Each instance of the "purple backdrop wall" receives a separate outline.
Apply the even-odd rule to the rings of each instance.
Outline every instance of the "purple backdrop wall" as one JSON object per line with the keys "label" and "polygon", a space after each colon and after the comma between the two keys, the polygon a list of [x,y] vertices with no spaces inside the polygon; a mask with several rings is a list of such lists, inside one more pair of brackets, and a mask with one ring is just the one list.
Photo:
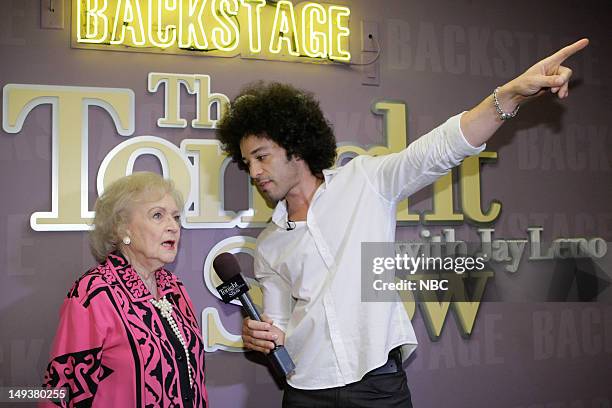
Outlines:
{"label": "purple backdrop wall", "polygon": [[[380,98],[403,100],[407,106],[408,134],[411,140],[458,111],[470,108],[496,87],[560,46],[581,37],[590,37],[591,46],[568,63],[576,73],[569,99],[561,102],[545,97],[523,108],[518,117],[502,129],[486,149],[499,153],[497,162],[482,167],[482,199],[486,206],[493,198],[504,204],[501,216],[492,226],[499,237],[526,237],[528,226],[543,226],[545,240],[561,237],[598,237],[612,241],[611,179],[612,148],[610,118],[612,108],[612,60],[608,19],[612,13],[611,2],[541,1],[496,2],[480,0],[441,1],[338,1],[351,7],[351,51],[359,61],[359,23],[363,18],[378,22],[382,52],[380,58],[380,86],[362,86],[363,71],[358,67],[252,60],[71,49],[68,11],[64,30],[41,30],[39,0],[4,0],[0,17],[0,87],[10,83],[131,88],[136,98],[135,135],[157,135],[177,145],[185,138],[214,138],[213,130],[157,128],[156,119],[163,116],[163,92],[147,92],[148,72],[206,74],[211,76],[214,90],[232,97],[246,83],[258,79],[288,82],[316,93],[339,142],[383,143],[381,119],[370,112],[371,101]],[[523,301],[510,303],[483,303],[471,338],[460,337],[455,317],[449,314],[440,340],[431,342],[419,311],[412,320],[421,345],[406,367],[415,407],[610,407],[612,403],[612,310],[609,291],[603,282],[601,301],[588,303]],[[72,282],[93,264],[85,232],[35,232],[28,225],[31,213],[51,209],[51,108],[47,105],[33,109],[19,134],[0,133],[0,380],[0,385],[39,385],[57,322],[59,306]],[[281,393],[265,366],[247,354],[218,351],[207,355],[207,383],[212,407],[245,407],[280,406]],[[209,306],[216,307],[227,330],[238,334],[241,318],[238,307],[223,305],[205,288],[201,266],[210,249],[222,239],[235,235],[257,236],[259,229],[184,229],[180,252],[174,268],[190,292],[198,312]],[[89,199],[95,202],[95,177],[101,162],[110,149],[126,138],[117,134],[108,114],[99,108],[89,108]],[[230,201],[243,201],[244,179],[232,168],[226,184]],[[431,210],[431,188],[418,193],[411,204],[413,212]],[[528,275],[500,275],[498,287],[531,285]],[[188,119],[195,117],[195,97],[182,93],[181,114]],[[398,227],[398,238],[413,238],[425,225]],[[468,224],[453,225],[463,239],[475,238],[475,227]],[[137,168],[157,166],[153,160],[142,159]],[[575,288],[569,283],[565,298],[574,299]],[[425,226],[437,233],[443,226]],[[611,278],[609,269],[601,276]]]}

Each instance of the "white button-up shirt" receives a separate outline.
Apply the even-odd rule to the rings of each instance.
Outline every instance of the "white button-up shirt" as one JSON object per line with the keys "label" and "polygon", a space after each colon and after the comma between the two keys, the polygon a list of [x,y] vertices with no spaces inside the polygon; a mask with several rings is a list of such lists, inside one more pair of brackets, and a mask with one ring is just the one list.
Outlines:
{"label": "white button-up shirt", "polygon": [[341,386],[358,381],[369,371],[384,364],[391,349],[402,344],[404,359],[416,348],[417,338],[402,302],[361,302],[361,242],[393,242],[395,238],[397,203],[446,173],[468,156],[480,153],[486,146],[475,148],[465,140],[459,125],[461,115],[457,115],[411,144],[403,151],[379,157],[358,156],[342,167],[324,171],[324,181],[314,195],[305,221],[296,222],[296,229],[287,231],[287,210],[285,201],[279,202],[272,216],[272,223],[259,235],[255,256],[255,275],[262,286],[265,313],[286,333],[285,346],[296,364],[295,372],[287,379],[290,386],[301,389],[321,389]]}

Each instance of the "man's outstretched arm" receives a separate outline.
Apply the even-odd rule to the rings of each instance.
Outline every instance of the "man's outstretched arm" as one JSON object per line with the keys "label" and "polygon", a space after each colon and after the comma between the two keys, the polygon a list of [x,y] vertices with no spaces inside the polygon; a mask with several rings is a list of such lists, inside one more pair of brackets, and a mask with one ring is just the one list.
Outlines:
{"label": "man's outstretched arm", "polygon": [[[514,111],[517,106],[528,100],[541,95],[549,90],[557,94],[560,99],[567,98],[569,81],[572,74],[571,69],[562,65],[565,60],[588,45],[589,39],[582,39],[561,49],[552,55],[540,61],[527,70],[521,75],[500,87],[497,94],[499,105],[503,112],[509,113]],[[462,116],[460,126],[467,141],[473,146],[479,146],[486,142],[504,122],[497,111],[494,102],[494,98],[491,94],[475,107]]]}

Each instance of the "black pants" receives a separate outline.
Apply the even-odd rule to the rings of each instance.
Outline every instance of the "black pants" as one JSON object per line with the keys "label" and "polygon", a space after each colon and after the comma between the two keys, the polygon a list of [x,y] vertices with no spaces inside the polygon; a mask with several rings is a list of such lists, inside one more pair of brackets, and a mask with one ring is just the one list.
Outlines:
{"label": "black pants", "polygon": [[405,372],[401,370],[397,373],[374,375],[367,374],[362,380],[345,386],[319,390],[302,390],[293,388],[287,384],[283,398],[283,408],[370,408],[412,408],[411,397],[408,386]]}

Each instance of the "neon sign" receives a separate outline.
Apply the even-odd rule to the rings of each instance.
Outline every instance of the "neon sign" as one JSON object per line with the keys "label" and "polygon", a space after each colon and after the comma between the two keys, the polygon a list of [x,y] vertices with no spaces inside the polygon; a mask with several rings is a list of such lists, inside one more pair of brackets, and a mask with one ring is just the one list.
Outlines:
{"label": "neon sign", "polygon": [[319,62],[323,61],[350,62],[349,40],[350,32],[349,26],[350,9],[345,6],[324,3],[304,2],[295,5],[287,0],[268,3],[264,0],[73,0],[73,26],[72,47],[79,48],[110,49],[114,50],[231,57],[238,55],[245,58]]}

